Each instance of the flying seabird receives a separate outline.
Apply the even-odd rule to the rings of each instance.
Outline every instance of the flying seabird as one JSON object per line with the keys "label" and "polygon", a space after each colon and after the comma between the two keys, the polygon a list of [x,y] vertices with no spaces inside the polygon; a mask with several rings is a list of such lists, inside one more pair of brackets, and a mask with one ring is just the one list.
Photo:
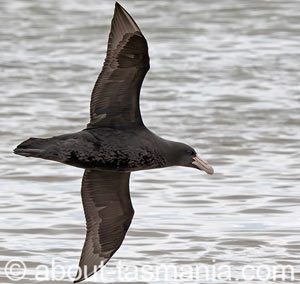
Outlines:
{"label": "flying seabird", "polygon": [[94,274],[110,259],[120,246],[129,227],[134,214],[129,191],[129,180],[131,172],[142,170],[177,166],[192,167],[213,175],[213,169],[208,163],[198,156],[193,148],[185,144],[166,140],[156,135],[144,126],[142,119],[139,104],[140,91],[143,80],[150,67],[147,42],[134,20],[120,4],[116,3],[109,36],[106,58],[103,67],[92,92],[90,107],[90,121],[84,130],[74,133],[51,137],[46,139],[36,138],[31,138],[18,145],[13,153],[27,157],[35,157],[55,161],[85,169],[82,181],[81,195],[86,221],[87,231],[84,245],[75,282],[79,282]]}

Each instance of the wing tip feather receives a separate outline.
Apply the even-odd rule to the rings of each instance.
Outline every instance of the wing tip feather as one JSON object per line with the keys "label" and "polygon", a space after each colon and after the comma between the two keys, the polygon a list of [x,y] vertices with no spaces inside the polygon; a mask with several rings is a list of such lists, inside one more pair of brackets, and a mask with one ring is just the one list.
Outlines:
{"label": "wing tip feather", "polygon": [[113,19],[113,22],[118,20],[121,21],[123,25],[129,24],[133,30],[130,32],[137,31],[141,32],[140,29],[132,17],[121,4],[118,3],[120,2],[115,2],[115,7]]}

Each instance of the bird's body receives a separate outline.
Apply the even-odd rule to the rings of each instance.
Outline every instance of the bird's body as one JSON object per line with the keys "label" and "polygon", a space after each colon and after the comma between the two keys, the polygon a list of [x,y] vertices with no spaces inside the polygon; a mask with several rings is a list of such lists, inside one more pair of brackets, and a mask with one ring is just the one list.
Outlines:
{"label": "bird's body", "polygon": [[87,233],[75,282],[80,282],[93,274],[103,266],[112,256],[120,246],[130,225],[134,213],[130,198],[129,187],[130,173],[135,171],[174,166],[197,168],[210,174],[214,173],[212,167],[196,155],[195,149],[185,144],[166,140],[154,134],[144,126],[141,115],[139,105],[140,90],[144,78],[150,67],[147,43],[139,28],[131,17],[117,2],[111,26],[106,57],[102,70],[97,80],[92,93],[90,108],[90,121],[86,128],[79,132],[44,139],[38,138],[31,138],[18,145],[14,152],[19,155],[40,158],[54,161],[86,169],[82,181],[81,195],[87,224]]}
{"label": "bird's body", "polygon": [[140,128],[134,128],[125,130],[121,129],[103,128],[97,128],[85,129],[80,132],[62,135],[44,139],[36,138],[31,138],[19,145],[14,153],[25,156],[32,156],[55,161],[77,167],[87,169],[91,169],[117,171],[135,171],[149,169],[166,167],[174,164],[173,160],[176,156],[169,155],[169,150],[175,142],[166,140],[156,135],[144,127]]}

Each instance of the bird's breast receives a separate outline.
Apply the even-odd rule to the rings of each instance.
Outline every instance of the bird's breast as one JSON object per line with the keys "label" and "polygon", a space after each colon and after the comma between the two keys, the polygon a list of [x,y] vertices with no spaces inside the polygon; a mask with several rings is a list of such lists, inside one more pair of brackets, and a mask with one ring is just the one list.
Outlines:
{"label": "bird's breast", "polygon": [[107,148],[105,147],[97,147],[91,151],[78,151],[75,149],[72,150],[65,163],[70,165],[82,168],[90,168],[103,170],[122,171],[135,171],[149,169],[160,168],[166,166],[166,162],[164,158],[160,154],[153,150],[142,147],[134,148],[112,149],[112,147]]}

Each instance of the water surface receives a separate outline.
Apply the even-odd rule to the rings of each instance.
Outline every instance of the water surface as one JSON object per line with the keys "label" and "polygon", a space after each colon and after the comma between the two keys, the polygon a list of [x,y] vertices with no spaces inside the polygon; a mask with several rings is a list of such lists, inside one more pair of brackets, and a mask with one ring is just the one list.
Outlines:
{"label": "water surface", "polygon": [[[135,217],[123,245],[110,262],[112,269],[120,260],[129,265],[190,264],[226,264],[231,266],[237,278],[242,266],[291,264],[299,274],[300,257],[300,185],[300,70],[300,1],[226,1],[166,1],[121,1],[137,21],[149,43],[151,68],[142,87],[141,108],[145,124],[156,133],[168,139],[179,140],[194,146],[215,168],[215,176],[208,176],[191,169],[173,168],[132,173],[131,188]],[[12,149],[27,137],[46,137],[81,130],[88,121],[90,93],[103,61],[114,2],[107,0],[67,1],[1,0],[0,83],[0,140],[1,168],[0,233],[1,267],[12,258],[24,260],[31,269],[20,283],[38,283],[34,278],[34,268],[40,264],[50,265],[52,259],[57,259],[65,267],[77,265],[85,235],[85,224],[80,197],[81,170],[47,161],[23,158],[12,154]],[[123,282],[112,272],[108,281],[114,283]],[[13,283],[5,277],[1,270],[1,283]],[[142,283],[155,283],[148,279],[130,282]],[[71,283],[66,279],[55,283]]]}

